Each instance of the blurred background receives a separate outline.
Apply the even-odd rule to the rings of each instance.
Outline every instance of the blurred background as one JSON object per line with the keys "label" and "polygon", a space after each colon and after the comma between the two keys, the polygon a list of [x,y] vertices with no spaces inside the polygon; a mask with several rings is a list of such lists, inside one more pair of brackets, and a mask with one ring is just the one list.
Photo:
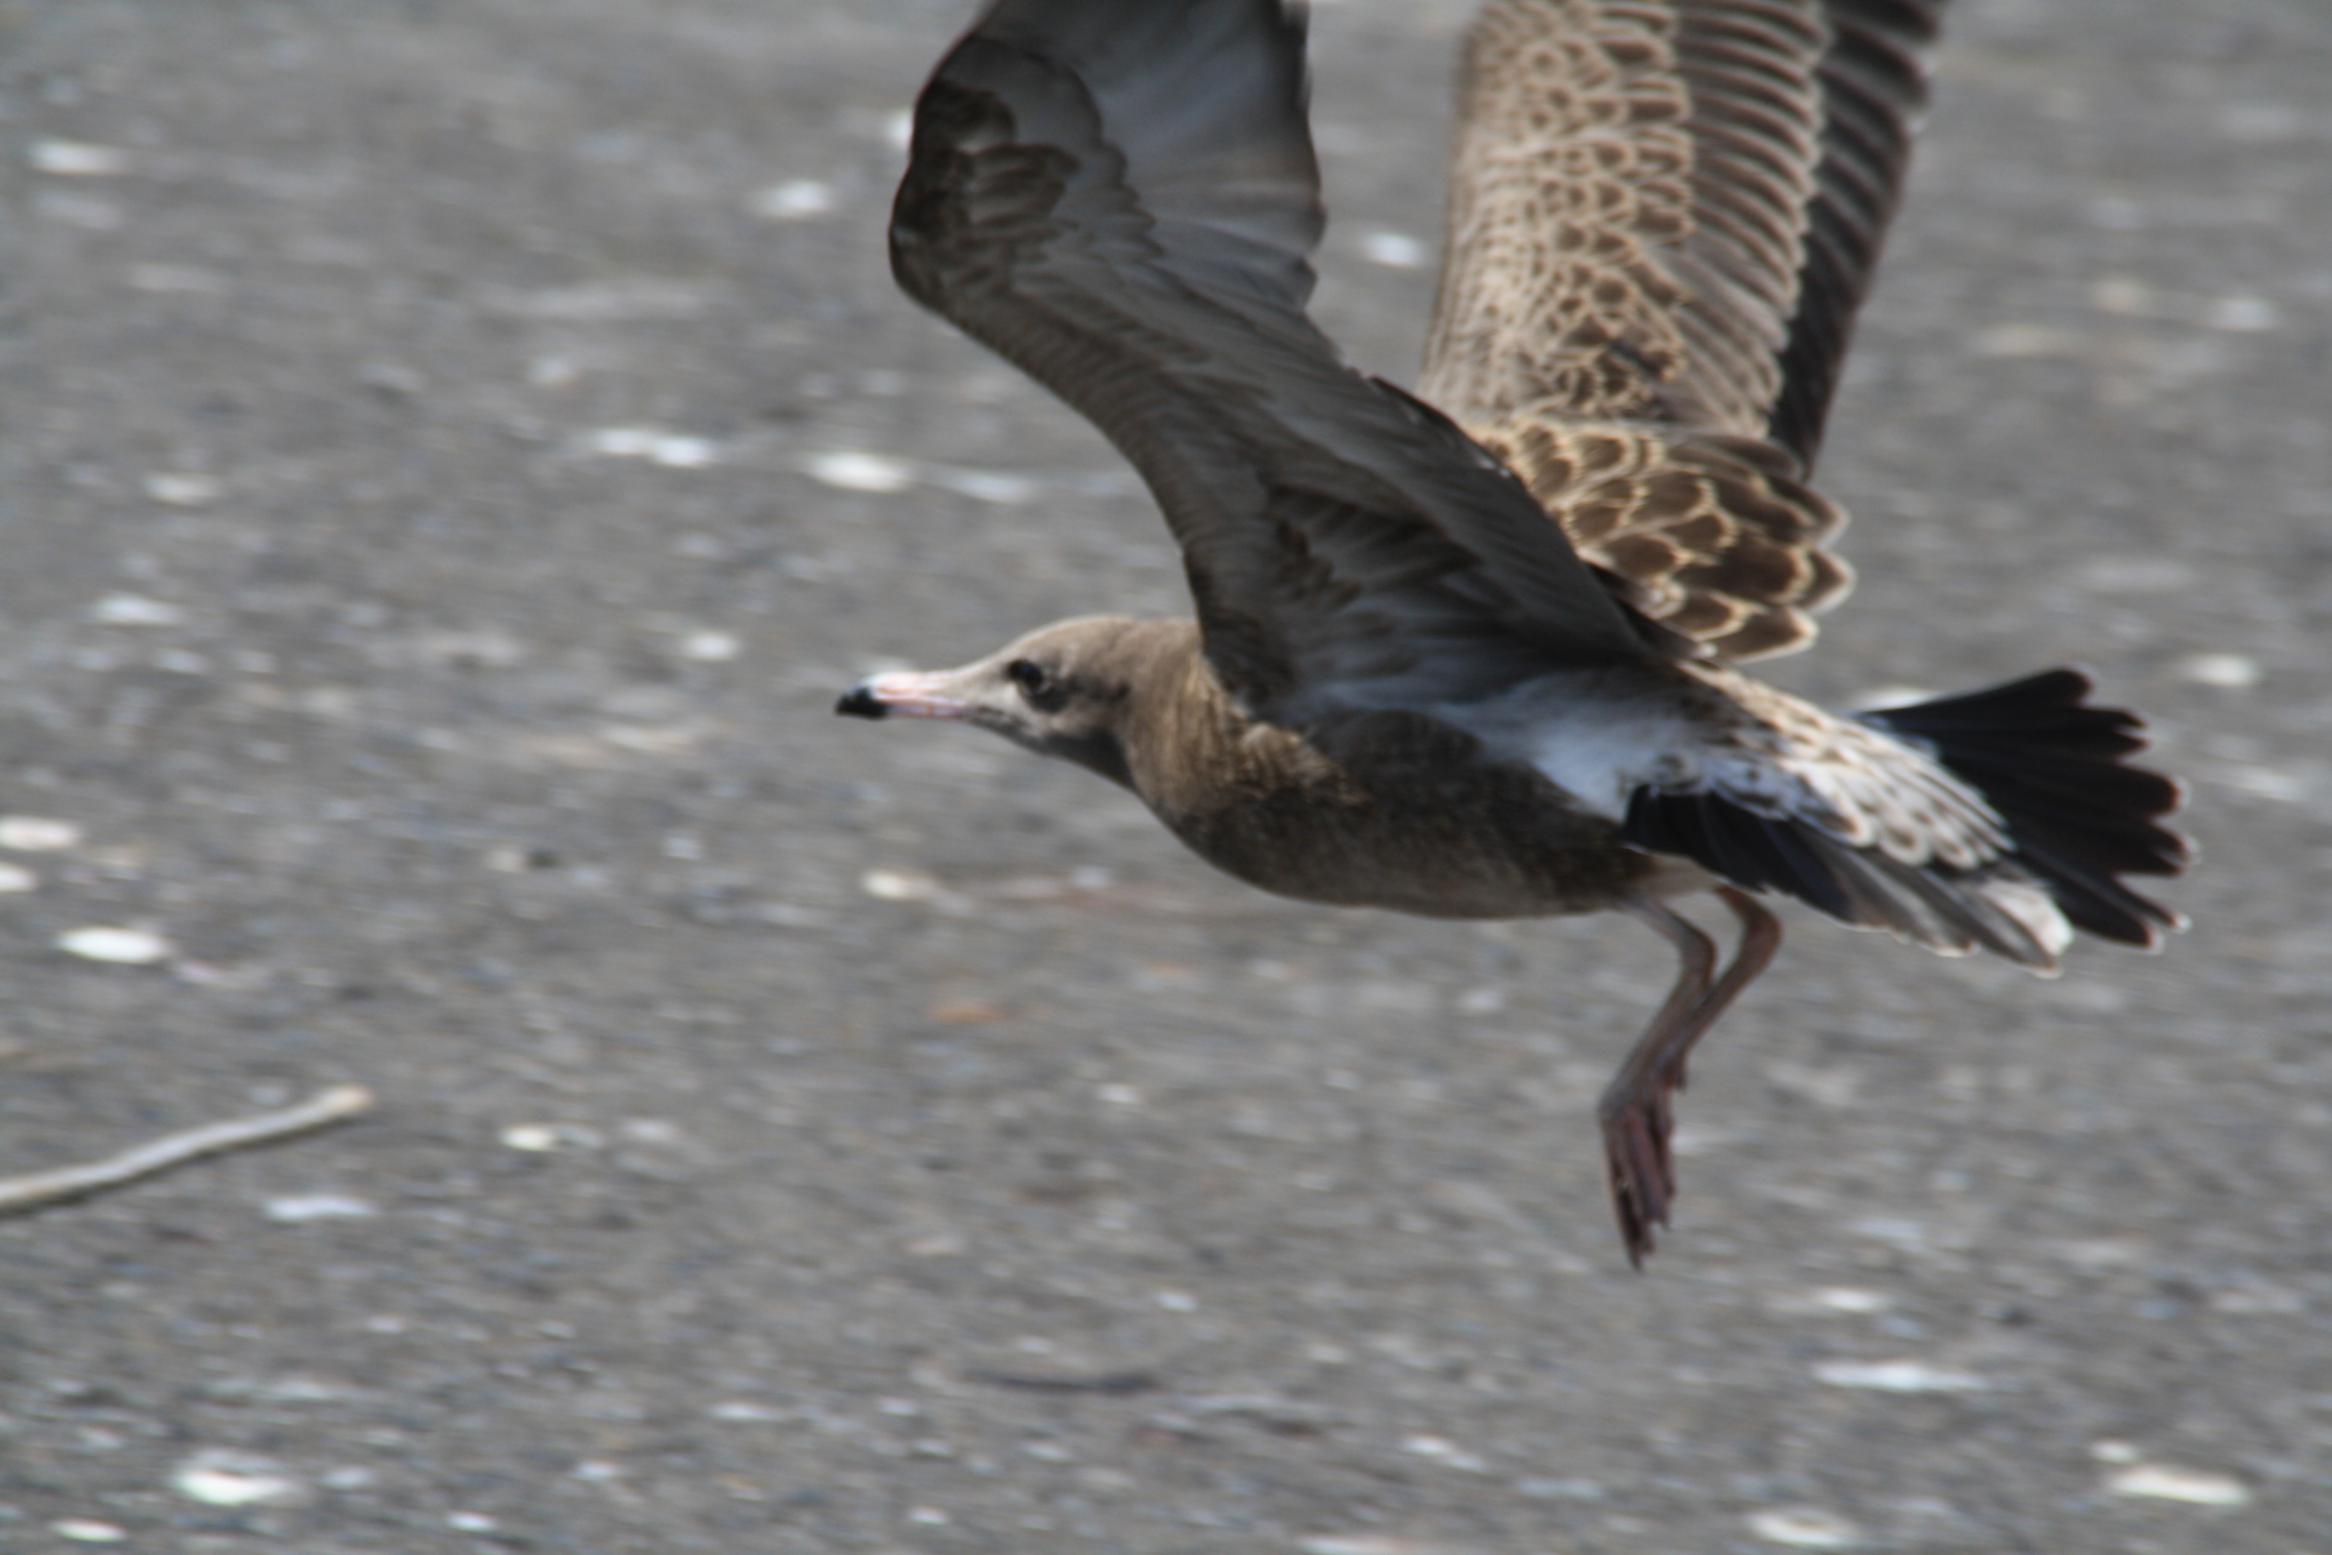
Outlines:
{"label": "blurred background", "polygon": [[[1461,927],[1279,904],[1205,872],[1118,791],[964,731],[839,723],[833,695],[870,668],[956,661],[1063,612],[1185,610],[1177,559],[1130,474],[1092,432],[892,291],[881,236],[910,98],[969,5],[876,0],[6,0],[0,39],[0,1174],[34,1171],[359,1080],[381,1097],[364,1121],[0,1226],[0,1546],[13,1550],[1138,1551],[1407,1555],[1816,1549],[2309,1555],[2332,1525],[2332,1059],[2326,1051],[2332,460],[2332,19],[2316,0],[1968,0],[1824,457],[1863,583],[1783,682],[1818,695],[1968,686],[2070,658],[2154,719],[2206,863],[2170,895],[2197,926],[2156,960],[2086,946],[2060,982],[1937,959],[1792,914],[1792,944],[1694,1065],[1676,1230],[1644,1277],[1627,1272],[1604,1205],[1591,1101],[1670,975],[1667,948],[1623,920]],[[1457,0],[1338,0],[1315,16],[1316,116],[1332,215],[1318,313],[1363,366],[1407,378],[1430,300]]]}

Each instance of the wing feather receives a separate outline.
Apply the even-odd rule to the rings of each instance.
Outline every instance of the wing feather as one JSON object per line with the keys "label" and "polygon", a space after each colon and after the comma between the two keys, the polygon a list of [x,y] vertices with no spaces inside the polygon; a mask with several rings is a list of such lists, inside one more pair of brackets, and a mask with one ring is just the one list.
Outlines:
{"label": "wing feather", "polygon": [[1211,664],[1255,713],[1296,723],[1330,710],[1459,701],[1552,666],[1642,658],[1648,630],[1616,601],[1516,479],[1440,413],[1347,367],[1303,312],[1321,218],[1306,116],[1301,11],[1278,0],[1000,0],[942,63],[918,103],[911,157],[892,218],[893,271],[908,294],[1010,359],[1096,424],[1141,471],[1183,549]]}

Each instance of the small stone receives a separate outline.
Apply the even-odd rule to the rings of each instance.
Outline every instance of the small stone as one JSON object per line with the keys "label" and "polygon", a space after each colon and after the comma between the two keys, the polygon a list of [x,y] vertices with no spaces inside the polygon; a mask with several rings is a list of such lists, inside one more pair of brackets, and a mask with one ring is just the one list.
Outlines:
{"label": "small stone", "polygon": [[797,179],[777,184],[756,195],[749,205],[752,213],[767,219],[781,221],[803,220],[826,214],[833,210],[836,202],[831,186],[815,180]]}
{"label": "small stone", "polygon": [[143,627],[159,627],[181,624],[185,613],[177,606],[167,602],[129,593],[115,593],[103,597],[91,607],[90,618],[98,624]]}
{"label": "small stone", "polygon": [[36,890],[40,883],[38,876],[30,870],[12,863],[0,862],[0,894],[20,894]]}
{"label": "small stone", "polygon": [[821,483],[840,489],[872,494],[890,494],[905,490],[914,483],[916,476],[911,466],[896,458],[859,450],[831,450],[814,456],[805,465],[806,472]]}
{"label": "small stone", "polygon": [[589,449],[606,457],[635,459],[668,468],[691,469],[704,467],[716,462],[719,447],[709,439],[647,427],[609,427],[592,432],[585,441]]}
{"label": "small stone", "polygon": [[1168,1289],[1155,1292],[1154,1302],[1162,1310],[1180,1313],[1194,1312],[1198,1304],[1195,1297],[1181,1290]]}
{"label": "small stone", "polygon": [[330,1219],[368,1218],[378,1213],[376,1207],[369,1202],[348,1195],[320,1192],[308,1194],[284,1196],[268,1200],[263,1207],[263,1214],[271,1221],[290,1224]]}
{"label": "small stone", "polygon": [[499,1138],[506,1147],[526,1153],[546,1153],[569,1149],[594,1147],[600,1142],[596,1132],[578,1125],[565,1123],[529,1123],[509,1126],[501,1131]]}
{"label": "small stone", "polygon": [[34,171],[55,176],[76,177],[110,177],[123,175],[130,170],[130,154],[119,148],[91,143],[57,139],[41,139],[33,142],[27,152],[27,161]]}
{"label": "small stone", "polygon": [[1913,1359],[1881,1362],[1828,1362],[1815,1367],[1816,1379],[1833,1386],[1906,1394],[1981,1391],[1991,1384],[1973,1374],[1933,1367]]}
{"label": "small stone", "polygon": [[2132,1464],[2139,1461],[2141,1454],[2135,1445],[2126,1441],[2114,1439],[2103,1439],[2091,1444],[2091,1457],[2101,1463],[2120,1465]]}
{"label": "small stone", "polygon": [[117,1543],[126,1538],[126,1531],[118,1525],[93,1519],[69,1518],[50,1523],[49,1527],[51,1532],[68,1541],[84,1543]]}
{"label": "small stone", "polygon": [[271,1460],[231,1451],[205,1449],[186,1459],[172,1476],[171,1484],[182,1496],[211,1505],[233,1507],[286,1503],[299,1498],[302,1487]]}
{"label": "small stone", "polygon": [[747,1400],[730,1400],[717,1403],[707,1409],[707,1416],[716,1421],[745,1423],[775,1422],[784,1419],[783,1411],[771,1406]]}
{"label": "small stone", "polygon": [[497,1532],[500,1527],[499,1520],[490,1515],[474,1511],[460,1510],[448,1514],[446,1521],[448,1527],[459,1532],[478,1534],[489,1534]]}
{"label": "small stone", "polygon": [[919,1526],[940,1527],[949,1525],[953,1520],[948,1513],[941,1509],[925,1506],[911,1508],[907,1515],[907,1520]]}
{"label": "small stone", "polygon": [[894,901],[914,901],[927,900],[938,892],[938,883],[930,877],[913,872],[882,869],[866,871],[861,878],[861,887],[866,894],[879,900]]}
{"label": "small stone", "polygon": [[150,500],[166,506],[193,508],[210,505],[221,495],[221,485],[215,478],[198,473],[156,472],[147,475],[142,482],[143,491]]}
{"label": "small stone", "polygon": [[2108,1478],[2107,1489],[2115,1494],[2180,1502],[2196,1506],[2235,1507],[2247,1505],[2252,1498],[2248,1488],[2232,1476],[2163,1464],[2138,1463]]}
{"label": "small stone", "polygon": [[1862,1541],[1861,1531],[1852,1523],[1832,1513],[1810,1508],[1776,1508],[1753,1513],[1746,1520],[1752,1533],[1769,1543],[1805,1549],[1838,1550],[1853,1548]]}
{"label": "small stone", "polygon": [[1401,1445],[1403,1451],[1467,1472],[1485,1473],[1488,1467],[1480,1457],[1464,1450],[1446,1438],[1429,1434],[1414,1434],[1404,1439]]}
{"label": "small stone", "polygon": [[2251,689],[2261,683],[2262,671],[2258,661],[2246,655],[2230,652],[2208,652],[2191,655],[2177,662],[2173,669],[2180,678],[2192,684],[2231,690]]}
{"label": "small stone", "polygon": [[678,646],[679,656],[693,661],[711,663],[734,660],[741,651],[742,644],[735,635],[715,630],[704,630],[690,633],[682,638]]}
{"label": "small stone", "polygon": [[1823,1287],[1812,1292],[1809,1300],[1811,1305],[1821,1310],[1858,1315],[1881,1313],[1890,1310],[1895,1304],[1894,1299],[1882,1292],[1856,1287]]}
{"label": "small stone", "polygon": [[1422,267],[1429,254],[1428,246],[1418,238],[1396,231],[1380,229],[1363,234],[1360,243],[1361,254],[1371,262],[1391,269],[1412,270]]}
{"label": "small stone", "polygon": [[79,826],[68,821],[21,815],[0,816],[0,848],[22,852],[59,851],[79,846],[84,834]]}
{"label": "small stone", "polygon": [[57,938],[56,945],[67,953],[89,960],[122,965],[151,965],[168,959],[175,951],[171,942],[152,931],[128,927],[91,926],[68,931]]}
{"label": "small stone", "polygon": [[1125,1108],[1139,1108],[1145,1104],[1145,1099],[1141,1091],[1132,1085],[1112,1082],[1098,1085],[1095,1093],[1098,1099],[1108,1105]]}

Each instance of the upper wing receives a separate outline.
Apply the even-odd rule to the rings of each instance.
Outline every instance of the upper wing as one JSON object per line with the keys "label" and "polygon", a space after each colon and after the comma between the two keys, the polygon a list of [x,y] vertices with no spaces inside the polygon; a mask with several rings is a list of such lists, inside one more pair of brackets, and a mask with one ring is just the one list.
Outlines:
{"label": "upper wing", "polygon": [[1402,707],[1479,695],[1546,667],[1643,656],[1643,629],[1578,558],[1521,484],[1438,413],[1347,368],[1303,313],[1321,215],[1305,110],[1302,12],[1282,0],[1000,0],[941,64],[918,103],[910,164],[897,196],[891,233],[893,271],[907,293],[1016,363],[1095,423],[1141,471],[1183,549],[1211,664],[1256,714],[1299,722],[1333,708]]}
{"label": "upper wing", "polygon": [[1472,426],[1538,418],[1664,422],[1778,442],[1810,469],[1846,343],[1897,199],[1914,117],[1925,100],[1922,60],[1946,0],[1490,0],[1470,35],[1451,182],[1448,247],[1421,392]]}

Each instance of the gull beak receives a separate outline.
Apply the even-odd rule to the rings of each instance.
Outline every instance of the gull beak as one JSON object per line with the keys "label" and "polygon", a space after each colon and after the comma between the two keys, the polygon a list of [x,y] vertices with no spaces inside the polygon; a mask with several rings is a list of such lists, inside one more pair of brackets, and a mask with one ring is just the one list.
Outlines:
{"label": "gull beak", "polygon": [[871,677],[841,696],[834,709],[840,715],[876,719],[893,716],[962,721],[970,717],[975,709],[967,694],[967,672],[959,670],[930,672],[892,672]]}

